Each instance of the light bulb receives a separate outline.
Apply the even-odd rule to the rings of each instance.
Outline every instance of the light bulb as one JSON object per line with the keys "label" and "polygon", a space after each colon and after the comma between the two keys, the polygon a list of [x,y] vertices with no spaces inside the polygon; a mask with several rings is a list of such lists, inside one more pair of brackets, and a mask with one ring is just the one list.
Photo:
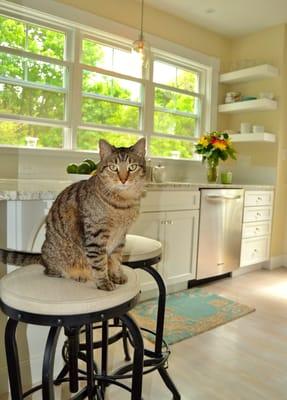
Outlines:
{"label": "light bulb", "polygon": [[132,51],[140,60],[142,64],[146,64],[148,62],[148,58],[150,49],[148,43],[144,40],[141,38],[139,38],[139,39],[133,42]]}

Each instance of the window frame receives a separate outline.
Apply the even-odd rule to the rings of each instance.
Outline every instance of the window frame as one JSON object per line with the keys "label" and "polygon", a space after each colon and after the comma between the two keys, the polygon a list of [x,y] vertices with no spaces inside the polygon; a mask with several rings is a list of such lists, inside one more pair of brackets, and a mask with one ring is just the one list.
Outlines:
{"label": "window frame", "polygon": [[[128,76],[129,80],[140,82],[143,86],[142,94],[143,98],[141,110],[141,125],[139,130],[107,126],[90,126],[86,123],[82,124],[79,100],[81,96],[81,70],[86,69],[91,70],[87,65],[81,63],[81,40],[85,38],[95,40],[115,47],[130,48],[132,42],[137,35],[137,30],[130,28],[126,26],[92,14],[87,12],[81,11],[75,15],[73,7],[57,3],[57,9],[53,9],[55,5],[49,0],[40,6],[36,0],[29,0],[29,8],[9,3],[0,6],[0,13],[5,16],[22,20],[26,22],[65,32],[67,42],[65,56],[63,61],[39,55],[35,55],[40,61],[63,64],[66,68],[67,73],[66,84],[65,120],[60,123],[51,120],[26,117],[12,116],[1,114],[0,120],[10,120],[38,125],[58,126],[63,128],[64,141],[62,150],[81,150],[76,148],[77,139],[76,134],[79,129],[85,129],[131,133],[145,136],[149,145],[150,138],[154,135],[153,122],[153,98],[152,66],[149,70],[148,75],[138,78]],[[214,57],[210,57],[185,47],[145,33],[145,37],[151,44],[152,55],[151,60],[156,59],[175,64],[182,68],[190,66],[201,74],[200,83],[200,96],[195,93],[201,103],[201,118],[198,132],[215,129],[217,116],[217,87],[219,71],[219,61]],[[91,67],[94,71],[127,80],[127,76],[116,72],[109,71],[96,67]],[[197,139],[184,136],[157,133],[156,136],[171,139],[188,140],[193,141]],[[18,49],[8,49],[13,51]]]}

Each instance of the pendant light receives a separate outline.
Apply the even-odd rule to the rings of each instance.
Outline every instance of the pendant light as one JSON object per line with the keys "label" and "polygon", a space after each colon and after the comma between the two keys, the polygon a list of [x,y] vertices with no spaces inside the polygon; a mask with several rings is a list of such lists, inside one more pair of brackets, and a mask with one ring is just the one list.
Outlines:
{"label": "pendant light", "polygon": [[133,53],[137,54],[139,56],[142,63],[145,67],[147,65],[149,52],[150,51],[150,47],[147,41],[144,40],[143,31],[143,25],[144,5],[144,0],[141,0],[141,18],[140,31],[139,38],[133,42],[132,49]]}

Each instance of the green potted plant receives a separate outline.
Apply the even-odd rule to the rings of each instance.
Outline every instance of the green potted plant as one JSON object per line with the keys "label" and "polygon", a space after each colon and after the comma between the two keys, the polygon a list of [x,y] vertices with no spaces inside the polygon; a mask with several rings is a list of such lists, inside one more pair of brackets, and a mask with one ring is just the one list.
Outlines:
{"label": "green potted plant", "polygon": [[228,133],[220,131],[213,131],[202,135],[195,145],[195,153],[202,155],[202,161],[207,164],[207,178],[208,182],[216,182],[218,175],[218,166],[220,160],[225,161],[229,158],[236,159],[235,155],[236,151],[233,147],[230,139]]}

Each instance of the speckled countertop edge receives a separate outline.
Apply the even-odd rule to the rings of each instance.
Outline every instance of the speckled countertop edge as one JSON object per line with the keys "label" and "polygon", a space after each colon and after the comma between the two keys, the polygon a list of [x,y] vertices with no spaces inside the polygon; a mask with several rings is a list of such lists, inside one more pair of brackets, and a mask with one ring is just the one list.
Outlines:
{"label": "speckled countertop edge", "polygon": [[[54,200],[59,193],[67,186],[72,183],[71,181],[43,180],[34,180],[0,179],[0,200]],[[233,184],[229,185],[201,183],[181,182],[165,182],[163,183],[147,183],[146,188],[149,191],[176,190],[180,191],[189,190],[197,190],[205,188],[242,188],[246,190],[274,190],[274,186],[270,185],[255,185]]]}

